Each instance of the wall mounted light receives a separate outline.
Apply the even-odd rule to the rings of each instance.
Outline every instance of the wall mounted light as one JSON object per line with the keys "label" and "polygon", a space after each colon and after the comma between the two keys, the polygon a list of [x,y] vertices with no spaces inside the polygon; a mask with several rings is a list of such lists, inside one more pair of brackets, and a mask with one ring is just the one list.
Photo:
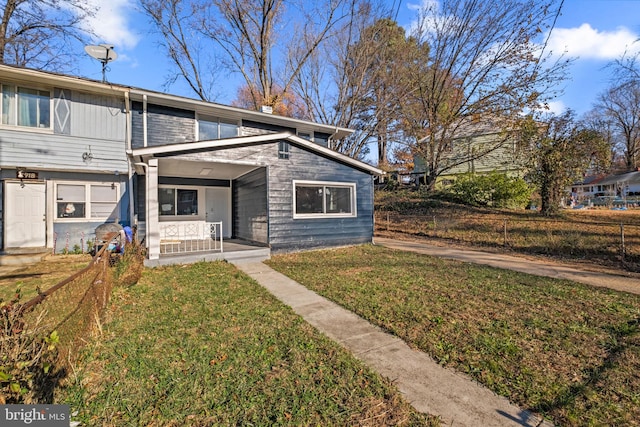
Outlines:
{"label": "wall mounted light", "polygon": [[118,180],[119,175],[119,171],[117,170],[115,170],[114,173],[114,179],[111,185],[111,189],[115,189],[115,181]]}

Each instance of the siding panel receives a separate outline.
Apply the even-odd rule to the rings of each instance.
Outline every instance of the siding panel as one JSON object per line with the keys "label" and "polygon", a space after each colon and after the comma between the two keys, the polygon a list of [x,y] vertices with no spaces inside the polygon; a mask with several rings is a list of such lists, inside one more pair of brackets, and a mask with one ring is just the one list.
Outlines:
{"label": "siding panel", "polygon": [[[345,245],[359,243],[371,242],[373,237],[373,179],[369,174],[305,150],[292,144],[288,160],[278,159],[278,142],[256,146],[243,147],[219,151],[196,153],[188,156],[196,159],[250,162],[261,165],[269,165],[268,181],[265,186],[258,180],[245,178],[234,181],[234,209],[259,196],[267,187],[269,192],[268,207],[269,220],[268,227],[268,238],[273,252]],[[293,179],[303,180],[356,183],[357,218],[345,218],[293,219]],[[234,215],[247,218],[236,218],[235,233],[237,237],[254,240],[255,222],[251,224],[247,217],[262,218],[264,211],[250,211],[243,213],[239,210],[235,210]],[[265,233],[260,227],[260,233]]]}
{"label": "siding panel", "polygon": [[234,181],[233,186],[233,206],[234,236],[242,239],[267,244],[268,240],[267,181],[265,168],[260,168],[248,173]]}
{"label": "siding panel", "polygon": [[[57,169],[79,171],[118,171],[122,172],[127,170],[127,161],[124,141],[108,141],[101,139],[81,138],[64,135],[56,135],[48,133],[29,132],[16,130],[0,129],[0,167],[18,167],[49,169]],[[86,161],[82,159],[84,152],[91,153],[92,159]]]}

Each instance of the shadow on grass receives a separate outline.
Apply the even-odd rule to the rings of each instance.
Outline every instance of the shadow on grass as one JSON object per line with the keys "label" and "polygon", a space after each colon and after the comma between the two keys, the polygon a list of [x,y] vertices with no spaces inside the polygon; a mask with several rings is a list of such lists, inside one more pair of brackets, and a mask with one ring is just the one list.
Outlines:
{"label": "shadow on grass", "polygon": [[584,380],[569,387],[562,393],[552,400],[543,401],[531,409],[535,412],[544,413],[553,413],[571,406],[575,406],[575,401],[581,397],[585,397],[588,392],[593,388],[597,388],[598,381],[605,379],[610,371],[614,371],[619,365],[620,358],[628,349],[637,346],[628,339],[640,332],[640,316],[617,326],[612,326],[608,328],[611,334],[611,345],[608,350],[608,354],[601,364],[585,371]]}

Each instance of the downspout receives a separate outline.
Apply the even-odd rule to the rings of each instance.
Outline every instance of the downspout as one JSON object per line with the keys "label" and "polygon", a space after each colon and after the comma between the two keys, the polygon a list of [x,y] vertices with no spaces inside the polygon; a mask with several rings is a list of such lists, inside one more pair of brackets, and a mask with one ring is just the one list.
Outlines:
{"label": "downspout", "polygon": [[[133,176],[134,174],[132,166],[133,158],[128,158],[128,184],[129,206],[129,226],[137,225],[137,220],[135,222],[133,188]],[[124,95],[125,99],[125,110],[126,118],[125,122],[126,132],[126,152],[130,152],[132,147],[131,115],[130,104],[129,90],[127,90]]]}
{"label": "downspout", "polygon": [[147,94],[143,95],[143,147],[147,147],[148,145],[148,139],[147,124],[148,120],[147,113]]}

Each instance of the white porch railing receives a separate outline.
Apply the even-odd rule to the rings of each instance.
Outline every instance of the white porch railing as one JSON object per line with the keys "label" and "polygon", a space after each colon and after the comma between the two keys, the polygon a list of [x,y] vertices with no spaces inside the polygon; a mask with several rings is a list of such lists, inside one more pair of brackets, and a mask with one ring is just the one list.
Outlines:
{"label": "white porch railing", "polygon": [[160,253],[165,254],[218,251],[223,253],[222,226],[222,222],[187,221],[183,222],[167,222],[159,224],[160,234]]}

